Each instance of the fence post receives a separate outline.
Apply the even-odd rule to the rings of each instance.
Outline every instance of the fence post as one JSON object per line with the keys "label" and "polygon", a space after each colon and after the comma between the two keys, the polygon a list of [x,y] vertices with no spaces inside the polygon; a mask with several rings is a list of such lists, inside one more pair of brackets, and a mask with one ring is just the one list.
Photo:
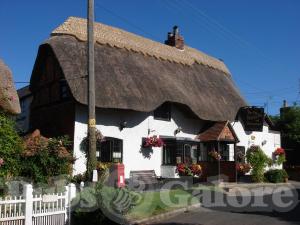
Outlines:
{"label": "fence post", "polygon": [[69,200],[71,203],[72,199],[76,197],[76,185],[72,183],[71,183],[68,185],[69,189],[69,199],[71,200]]}
{"label": "fence post", "polygon": [[65,222],[68,221],[68,224],[71,224],[71,203],[72,199],[76,197],[76,188],[75,184],[71,183],[69,185],[65,187],[66,189],[65,196],[66,194],[66,207],[67,205],[66,213]]}
{"label": "fence post", "polygon": [[31,184],[25,184],[24,187],[24,193],[23,193],[25,201],[25,225],[32,225],[32,220],[33,220],[32,216],[33,210],[33,188]]}

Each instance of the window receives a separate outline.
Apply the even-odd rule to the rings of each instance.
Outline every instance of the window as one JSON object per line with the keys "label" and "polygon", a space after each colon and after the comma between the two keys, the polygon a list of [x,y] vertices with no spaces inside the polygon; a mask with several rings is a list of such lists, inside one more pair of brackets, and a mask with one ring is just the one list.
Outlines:
{"label": "window", "polygon": [[70,97],[70,94],[68,86],[66,80],[61,80],[60,83],[60,95],[61,99],[66,99],[66,98]]}
{"label": "window", "polygon": [[168,140],[170,141],[165,141],[165,145],[163,151],[163,164],[166,165],[175,165],[179,163],[186,163],[188,164],[197,163],[197,162],[200,146],[198,143],[196,143],[184,141]]}
{"label": "window", "polygon": [[115,162],[115,163],[119,162],[121,163],[122,162],[123,150],[123,141],[120,139],[108,137],[106,137],[105,140],[100,143],[100,146],[97,146],[98,154],[98,161],[105,162]]}
{"label": "window", "polygon": [[225,143],[220,143],[220,150],[221,160],[224,161],[229,161],[229,145]]}
{"label": "window", "polygon": [[165,103],[160,106],[155,110],[154,111],[154,119],[160,120],[164,120],[169,121],[171,120],[171,104],[166,102],[167,103]]}
{"label": "window", "polygon": [[245,154],[245,147],[243,146],[236,146],[235,149],[235,155],[236,161],[241,163],[245,163],[245,156],[244,158]]}

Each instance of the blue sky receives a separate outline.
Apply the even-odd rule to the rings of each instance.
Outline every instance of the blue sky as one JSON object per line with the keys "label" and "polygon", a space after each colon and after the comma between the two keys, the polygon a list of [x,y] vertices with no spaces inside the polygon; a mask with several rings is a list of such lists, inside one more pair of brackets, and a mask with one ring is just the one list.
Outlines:
{"label": "blue sky", "polygon": [[[300,87],[300,0],[294,0],[159,0],[148,1],[144,0],[95,0],[95,9],[96,21],[121,28],[126,30],[161,42],[165,40],[167,32],[171,30],[172,26],[178,25],[181,33],[184,37],[187,44],[218,58],[223,59],[230,70],[236,83],[247,100],[252,105],[264,106],[268,102],[266,109],[270,114],[277,114],[284,98],[291,104],[295,101],[300,101],[299,91]],[[15,81],[29,81],[31,73],[39,45],[48,38],[52,30],[70,16],[86,17],[86,0],[29,0],[25,1],[9,0],[0,0],[0,55],[13,71]],[[19,88],[25,85],[20,83],[16,86]]]}

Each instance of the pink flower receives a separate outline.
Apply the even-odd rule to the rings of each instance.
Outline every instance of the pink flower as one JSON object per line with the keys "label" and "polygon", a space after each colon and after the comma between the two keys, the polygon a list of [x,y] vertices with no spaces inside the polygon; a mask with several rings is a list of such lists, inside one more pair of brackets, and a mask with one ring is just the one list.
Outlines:
{"label": "pink flower", "polygon": [[0,158],[0,168],[4,163],[4,159],[2,158]]}
{"label": "pink flower", "polygon": [[151,137],[147,137],[144,142],[143,146],[146,147],[160,147],[164,145],[164,144],[163,140],[158,137],[155,135]]}

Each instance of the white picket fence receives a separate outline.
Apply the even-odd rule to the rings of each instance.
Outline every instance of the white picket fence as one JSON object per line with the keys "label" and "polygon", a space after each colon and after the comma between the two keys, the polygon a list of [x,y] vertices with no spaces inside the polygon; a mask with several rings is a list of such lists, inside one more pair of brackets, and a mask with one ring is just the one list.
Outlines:
{"label": "white picket fence", "polygon": [[4,200],[0,199],[0,225],[64,225],[68,218],[68,209],[70,205],[71,200],[76,196],[76,188],[74,184],[70,184],[64,188],[66,188],[65,192],[42,195],[33,195],[33,189],[31,184],[25,184],[24,187],[24,191],[23,196],[13,197],[6,197]]}

